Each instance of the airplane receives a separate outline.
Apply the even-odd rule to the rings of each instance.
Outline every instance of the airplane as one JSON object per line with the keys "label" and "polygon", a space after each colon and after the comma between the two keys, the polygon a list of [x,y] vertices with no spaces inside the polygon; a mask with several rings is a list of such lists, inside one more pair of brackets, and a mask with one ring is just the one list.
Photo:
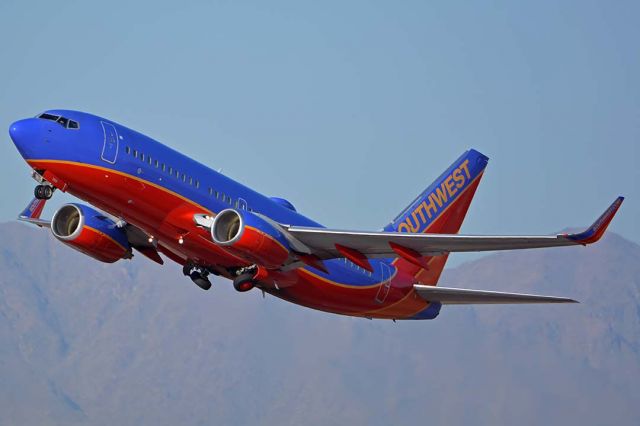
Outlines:
{"label": "airplane", "polygon": [[[49,110],[32,118],[22,119],[10,125],[10,137],[36,179],[35,196],[18,219],[46,228],[61,242],[101,262],[112,263],[138,253],[161,265],[166,258],[181,265],[183,274],[205,291],[211,287],[210,274],[228,278],[238,292],[246,292],[255,288],[286,301],[325,312],[372,319],[419,320],[436,318],[444,304],[576,303],[571,298],[442,287],[436,285],[450,253],[587,245],[599,241],[625,198],[619,196],[590,227],[579,233],[538,236],[490,236],[462,235],[458,233],[488,162],[488,157],[473,149],[466,151],[379,232],[329,229],[299,213],[292,203],[282,198],[265,196],[146,136],[110,120],[82,112],[67,110]],[[56,190],[68,193],[89,204],[71,203],[58,208],[50,220],[41,219],[43,208]]]}

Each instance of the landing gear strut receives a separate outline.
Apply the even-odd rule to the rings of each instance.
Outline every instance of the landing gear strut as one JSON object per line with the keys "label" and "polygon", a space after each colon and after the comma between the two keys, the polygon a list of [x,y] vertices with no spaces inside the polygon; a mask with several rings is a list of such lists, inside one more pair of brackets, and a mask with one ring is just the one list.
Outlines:
{"label": "landing gear strut", "polygon": [[204,290],[209,290],[212,285],[208,278],[209,272],[204,268],[194,265],[190,264],[186,264],[183,268],[183,274],[190,277],[193,282],[199,287]]}
{"label": "landing gear strut", "polygon": [[34,190],[34,194],[37,199],[41,199],[48,200],[52,197],[54,190],[54,188],[48,185],[37,185]]}

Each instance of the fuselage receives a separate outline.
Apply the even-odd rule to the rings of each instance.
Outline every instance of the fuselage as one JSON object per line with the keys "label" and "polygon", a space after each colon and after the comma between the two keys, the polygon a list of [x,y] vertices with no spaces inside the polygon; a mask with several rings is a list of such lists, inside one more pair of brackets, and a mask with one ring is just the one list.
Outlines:
{"label": "fuselage", "polygon": [[[10,127],[11,136],[19,151],[32,169],[56,178],[59,188],[143,230],[157,240],[159,250],[177,263],[194,262],[204,265],[224,276],[228,267],[242,265],[242,261],[214,243],[207,232],[194,224],[194,214],[216,215],[220,211],[230,208],[246,210],[266,216],[279,223],[310,227],[322,227],[318,223],[299,213],[286,201],[265,196],[146,136],[110,120],[77,111],[53,110],[46,112],[78,123],[77,128],[68,128],[55,121],[39,118],[20,120]],[[307,307],[339,314],[375,318],[410,319],[431,319],[438,315],[440,304],[428,304],[413,291],[414,275],[396,267],[396,259],[371,259],[372,273],[343,258],[325,261],[326,272],[305,264],[289,270],[274,271],[262,288],[270,294]]]}

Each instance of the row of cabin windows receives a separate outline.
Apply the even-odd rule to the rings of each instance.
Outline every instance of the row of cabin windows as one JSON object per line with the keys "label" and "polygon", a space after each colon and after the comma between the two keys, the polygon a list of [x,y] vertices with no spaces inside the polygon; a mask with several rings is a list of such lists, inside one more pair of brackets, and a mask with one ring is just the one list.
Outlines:
{"label": "row of cabin windows", "polygon": [[164,172],[169,174],[169,175],[182,180],[182,181],[198,188],[200,187],[200,182],[192,177],[188,176],[184,173],[180,174],[179,170],[175,169],[171,166],[168,166],[164,163],[159,162],[156,158],[155,161],[150,155],[146,155],[136,149],[132,149],[128,146],[124,149],[128,155],[133,155],[133,157],[139,159],[143,162],[147,162],[151,166],[155,166],[155,168],[160,169]]}
{"label": "row of cabin windows", "polygon": [[345,258],[342,258],[343,262],[344,260],[345,265],[349,266],[353,269],[355,269],[371,277],[373,273],[357,265],[349,260]]}
{"label": "row of cabin windows", "polygon": [[[128,155],[133,155],[133,157],[139,159],[143,162],[147,162],[151,166],[155,166],[155,168],[160,169],[164,172],[168,172],[169,175],[174,176],[186,183],[188,181],[189,185],[195,185],[196,189],[200,187],[200,182],[192,177],[188,177],[185,173],[180,174],[179,170],[160,162],[156,159],[152,159],[152,157],[141,152],[128,146],[126,146],[125,150]],[[210,196],[215,196],[216,199],[234,206],[239,209],[240,205],[239,200],[233,201],[231,197],[210,187],[209,186],[208,191]],[[250,207],[248,211],[253,211]]]}
{"label": "row of cabin windows", "polygon": [[247,205],[241,206],[240,204],[240,200],[236,199],[235,201],[229,196],[219,191],[215,190],[211,187],[209,187],[208,190],[209,195],[216,198],[218,200],[233,206],[237,209],[243,208],[249,211],[254,212],[254,210],[246,206]]}

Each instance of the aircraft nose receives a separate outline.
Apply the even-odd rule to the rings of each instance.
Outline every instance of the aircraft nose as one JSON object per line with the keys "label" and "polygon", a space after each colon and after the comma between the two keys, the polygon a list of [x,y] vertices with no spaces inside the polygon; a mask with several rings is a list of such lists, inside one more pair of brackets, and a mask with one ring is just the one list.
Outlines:
{"label": "aircraft nose", "polygon": [[16,140],[20,137],[20,121],[16,121],[18,122],[15,122],[10,125],[9,132],[10,136],[15,144]]}
{"label": "aircraft nose", "polygon": [[25,140],[26,133],[28,132],[27,126],[24,122],[28,120],[20,120],[15,122],[10,125],[9,133],[11,138],[15,144],[18,144]]}
{"label": "aircraft nose", "polygon": [[36,140],[36,129],[32,119],[23,119],[15,122],[10,125],[9,132],[11,138],[13,142],[23,156],[29,151],[30,147],[34,147]]}

